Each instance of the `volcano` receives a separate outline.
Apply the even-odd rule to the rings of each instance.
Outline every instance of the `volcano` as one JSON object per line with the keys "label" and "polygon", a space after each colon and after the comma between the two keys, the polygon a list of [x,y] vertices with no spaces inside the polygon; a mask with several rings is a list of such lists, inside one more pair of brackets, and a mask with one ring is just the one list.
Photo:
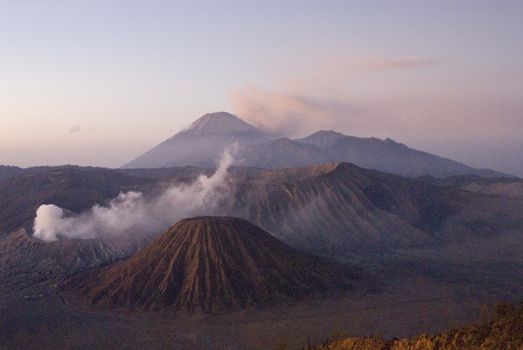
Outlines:
{"label": "volcano", "polygon": [[149,245],[129,259],[73,279],[65,287],[66,292],[79,293],[97,308],[122,309],[144,309],[155,310],[166,309],[178,311],[201,311],[208,313],[274,304],[284,301],[299,300],[310,295],[336,291],[351,286],[351,282],[357,275],[344,266],[334,264],[319,258],[301,253],[287,246],[262,229],[245,220],[231,217],[198,217],[182,220],[173,226]]}
{"label": "volcano", "polygon": [[207,113],[195,121],[186,129],[181,131],[123,166],[123,168],[158,168],[188,165],[206,167],[214,167],[216,158],[217,160],[225,149],[234,145],[243,146],[269,141],[270,137],[262,131],[233,115],[225,112]]}
{"label": "volcano", "polygon": [[294,139],[279,138],[262,130],[227,112],[216,112],[203,115],[186,129],[179,132],[123,166],[123,168],[163,168],[181,166],[214,167],[216,161],[225,149],[234,149],[238,165],[274,169],[310,166],[333,162],[349,162],[361,167],[409,177],[429,176],[440,178],[457,175],[475,175],[488,178],[511,177],[491,169],[477,169],[443,157],[414,149],[388,138],[384,140],[373,137],[368,138],[345,135],[334,131],[321,130],[306,137]]}

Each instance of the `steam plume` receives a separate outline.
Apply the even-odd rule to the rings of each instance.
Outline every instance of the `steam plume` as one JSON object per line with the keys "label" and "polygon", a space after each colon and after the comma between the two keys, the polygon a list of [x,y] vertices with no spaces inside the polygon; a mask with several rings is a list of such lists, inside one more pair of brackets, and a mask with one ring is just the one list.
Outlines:
{"label": "steam plume", "polygon": [[328,100],[293,94],[262,90],[255,88],[247,88],[242,90],[234,92],[230,97],[235,113],[259,128],[276,135],[290,137],[303,136],[322,129],[339,129],[340,125],[344,126],[348,124],[354,125],[363,124],[366,117],[359,108],[353,105],[332,100]]}
{"label": "steam plume", "polygon": [[106,206],[95,205],[88,211],[83,213],[78,216],[68,217],[63,209],[53,204],[42,205],[38,208],[34,226],[34,237],[48,241],[56,240],[61,237],[85,239],[108,237],[112,237],[124,234],[146,234],[160,232],[182,218],[195,215],[210,214],[226,196],[229,191],[229,185],[227,181],[228,168],[232,164],[233,159],[229,151],[225,151],[215,173],[209,177],[202,175],[190,184],[171,186],[157,197],[147,198],[140,192],[132,192],[121,193]]}

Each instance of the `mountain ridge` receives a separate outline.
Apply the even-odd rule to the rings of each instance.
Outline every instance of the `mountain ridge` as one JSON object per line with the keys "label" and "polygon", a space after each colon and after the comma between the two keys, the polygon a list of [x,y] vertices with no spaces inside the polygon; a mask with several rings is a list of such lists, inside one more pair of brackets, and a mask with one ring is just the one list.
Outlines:
{"label": "mountain ridge", "polygon": [[388,138],[382,140],[374,137],[366,138],[346,135],[332,130],[320,130],[306,137],[294,139],[285,138],[276,138],[235,116],[227,112],[207,113],[192,123],[190,127],[179,132],[123,166],[121,168],[156,168],[182,166],[191,166],[212,167],[223,151],[232,145],[237,149],[236,156],[240,165],[270,169],[308,166],[331,162],[349,162],[365,168],[373,169],[409,177],[430,176],[440,178],[459,175],[476,175],[484,177],[511,177],[495,170],[474,168],[456,161],[414,149]]}

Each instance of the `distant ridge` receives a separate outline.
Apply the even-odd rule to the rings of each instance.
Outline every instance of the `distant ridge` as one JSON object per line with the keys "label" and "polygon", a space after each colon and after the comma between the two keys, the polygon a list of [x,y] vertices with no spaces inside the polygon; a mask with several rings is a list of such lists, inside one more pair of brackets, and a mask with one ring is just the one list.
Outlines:
{"label": "distant ridge", "polygon": [[298,252],[284,244],[260,228],[245,220],[229,217],[198,217],[180,221],[154,241],[129,259],[108,267],[74,279],[66,287],[66,291],[77,291],[94,306],[104,308],[145,309],[159,309],[212,312],[239,309],[251,306],[270,305],[286,300],[299,300],[308,295],[326,292],[349,287],[354,276],[346,267]]}
{"label": "distant ridge", "polygon": [[428,153],[410,148],[389,138],[382,140],[374,137],[364,138],[349,136],[333,131],[319,131],[304,138],[294,140],[301,144],[312,145],[325,150],[336,162],[349,162],[364,168],[373,169],[409,177],[415,177],[427,175],[439,178],[458,175],[476,175],[484,177],[504,177],[508,175],[489,169],[477,169],[452,160]]}
{"label": "distant ridge", "polygon": [[276,139],[230,113],[218,112],[206,114],[192,123],[190,127],[180,132],[123,166],[123,168],[159,168],[181,166],[189,166],[214,167],[217,160],[224,149],[232,145],[237,145],[238,149],[236,153],[237,165],[272,169],[277,168],[300,167],[332,162],[349,162],[362,167],[410,177],[429,176],[440,178],[461,175],[475,175],[483,177],[507,177],[508,175],[489,169],[477,169],[452,160],[410,148],[389,138],[383,140],[376,138],[363,138],[345,135],[339,132],[322,130],[303,138],[295,139],[282,138]]}
{"label": "distant ridge", "polygon": [[0,165],[0,182],[9,178],[12,177],[16,176],[22,173],[23,173],[23,169],[18,167],[12,166],[8,166]]}

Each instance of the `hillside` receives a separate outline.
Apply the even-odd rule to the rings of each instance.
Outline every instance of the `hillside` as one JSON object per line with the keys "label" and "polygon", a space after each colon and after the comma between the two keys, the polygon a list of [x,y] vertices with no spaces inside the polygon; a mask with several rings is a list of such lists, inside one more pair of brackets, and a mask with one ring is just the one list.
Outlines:
{"label": "hillside", "polygon": [[128,257],[148,240],[143,237],[126,237],[124,242],[118,239],[108,240],[93,239],[85,240],[70,239],[47,242],[30,237],[24,229],[22,229],[0,237],[0,292],[18,290],[24,286],[30,286],[36,283],[61,281],[72,275],[93,267],[104,265],[113,261]]}
{"label": "hillside", "polygon": [[[523,229],[523,201],[521,197],[462,190],[469,182],[446,185],[430,182],[425,179],[411,179],[361,168],[347,163],[333,163],[302,168],[268,170],[249,168],[232,168],[229,175],[230,193],[219,210],[219,215],[230,215],[246,219],[266,229],[279,239],[295,248],[322,255],[345,256],[355,254],[364,255],[412,247],[429,246],[443,242],[482,239],[515,234]],[[40,205],[52,203],[78,214],[97,203],[103,205],[122,191],[158,191],[169,184],[194,180],[201,173],[211,174],[212,170],[193,168],[119,170],[71,167],[50,167],[34,173],[17,176],[0,183],[0,196],[4,199],[0,204],[0,232],[6,233],[21,227],[31,228],[36,210]],[[510,185],[510,182],[489,182],[490,186]]]}
{"label": "hillside", "polygon": [[265,228],[287,243],[302,250],[331,256],[378,254],[400,248],[410,248],[435,245],[444,242],[459,242],[470,239],[482,239],[514,234],[523,231],[523,201],[519,198],[510,198],[466,191],[365,169],[345,163],[302,168],[265,171],[237,180],[235,195],[231,200],[231,213],[236,216],[243,217]]}
{"label": "hillside", "polygon": [[226,217],[199,217],[181,221],[131,258],[100,270],[76,277],[65,286],[65,291],[79,294],[93,305],[100,308],[151,309],[163,309],[212,312],[273,304],[290,299],[298,300],[310,295],[349,287],[355,277],[348,269],[296,251],[282,243],[263,230],[245,220]]}
{"label": "hillside", "polygon": [[[382,292],[366,293],[350,290],[341,298],[306,298],[298,303],[259,310],[246,309],[223,318],[181,317],[169,307],[167,312],[110,313],[100,304],[101,310],[79,311],[75,302],[65,304],[55,295],[52,285],[88,268],[95,268],[127,257],[145,242],[135,242],[130,246],[96,240],[71,240],[44,242],[31,238],[23,230],[0,235],[0,327],[1,343],[14,348],[68,348],[82,344],[87,348],[95,347],[104,335],[110,334],[104,345],[111,347],[165,348],[172,344],[192,344],[192,348],[201,349],[213,344],[224,348],[232,346],[248,349],[274,349],[280,338],[299,347],[305,346],[308,335],[315,344],[334,337],[341,331],[353,335],[381,334],[385,337],[406,337],[423,332],[435,334],[451,326],[467,324],[478,317],[478,305],[500,299],[513,301],[520,298],[522,287],[522,200],[515,197],[462,190],[471,180],[453,179],[446,183],[424,179],[410,179],[360,168],[354,165],[335,163],[301,168],[268,170],[249,168],[230,168],[231,201],[223,206],[224,215],[244,216],[295,249],[323,254],[330,258],[350,261],[375,277]],[[12,227],[31,226],[36,206],[45,202],[54,202],[78,213],[96,202],[105,203],[122,189],[143,190],[150,195],[172,182],[189,181],[201,173],[211,174],[212,170],[189,168],[117,170],[71,167],[45,167],[7,180],[12,186],[1,185],[4,208],[17,204],[15,220],[6,222]],[[43,320],[56,324],[54,333],[41,327]],[[37,186],[32,186],[27,176],[35,176]],[[490,179],[487,184],[508,183]],[[473,183],[483,184],[484,180],[473,179]],[[94,335],[87,340],[85,332]]]}
{"label": "hillside", "polygon": [[441,350],[484,349],[506,350],[523,348],[523,302],[518,306],[503,303],[497,305],[496,313],[492,320],[483,322],[472,326],[450,330],[433,336],[423,335],[412,338],[386,340],[379,338],[349,338],[332,342],[319,347],[309,347],[310,350],[409,350],[413,349],[420,350]]}
{"label": "hillside", "polygon": [[1,182],[11,177],[16,176],[22,173],[23,169],[18,167],[10,166],[6,166],[0,165],[0,182]]}
{"label": "hillside", "polygon": [[0,183],[0,229],[0,234],[7,233],[24,226],[29,230],[36,213],[37,208],[42,204],[54,204],[71,211],[78,213],[91,207],[96,203],[103,204],[116,196],[122,191],[151,189],[153,183],[150,179],[128,176],[109,169],[97,168],[65,167],[48,167],[37,170],[33,169],[21,175],[12,177]]}

